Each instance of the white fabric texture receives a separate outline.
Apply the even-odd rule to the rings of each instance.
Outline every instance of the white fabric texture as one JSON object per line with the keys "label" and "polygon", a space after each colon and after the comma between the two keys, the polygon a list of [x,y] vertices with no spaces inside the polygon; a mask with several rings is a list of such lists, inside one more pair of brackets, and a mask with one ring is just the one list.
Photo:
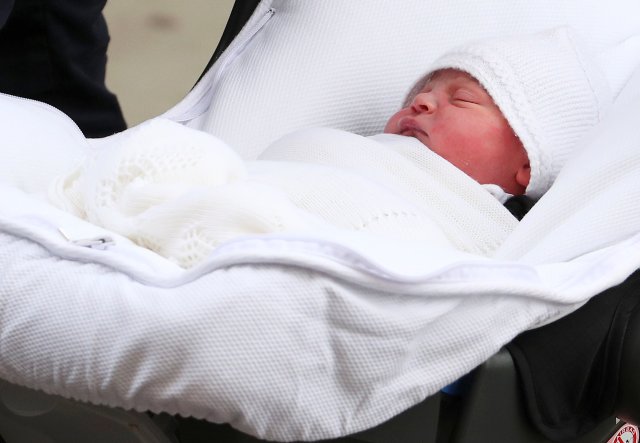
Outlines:
{"label": "white fabric texture", "polygon": [[423,87],[433,73],[439,69],[453,68],[467,72],[480,82],[500,109],[526,150],[531,168],[531,177],[525,193],[533,198],[538,199],[548,190],[571,154],[577,147],[576,142],[591,127],[599,122],[611,104],[612,96],[608,83],[596,60],[584,43],[570,28],[562,27],[534,34],[474,42],[448,51],[431,65],[427,72],[411,89],[405,101],[405,106]]}
{"label": "white fabric texture", "polygon": [[[584,138],[587,147],[531,212],[532,223],[520,223],[496,254],[499,261],[457,251],[352,232],[347,235],[272,236],[239,239],[220,246],[203,264],[187,271],[128,241],[19,191],[14,183],[1,185],[0,231],[1,301],[0,376],[8,381],[93,403],[194,416],[227,423],[253,435],[276,440],[312,440],[344,435],[371,427],[408,408],[478,365],[521,331],[573,311],[594,294],[622,281],[640,265],[639,213],[629,201],[640,178],[638,118],[640,114],[640,69],[609,117]],[[111,235],[116,244],[102,251],[67,242],[57,230],[94,236]],[[50,139],[52,149],[66,150],[68,138]],[[602,149],[609,155],[603,166]]]}
{"label": "white fabric texture", "polygon": [[[4,183],[10,183],[30,193],[46,198],[48,189],[53,179],[69,170],[73,165],[82,161],[86,155],[88,143],[75,123],[59,110],[44,103],[0,93],[0,120],[2,124],[2,149],[0,149],[0,177]],[[55,140],[60,149],[51,149],[51,140]]]}
{"label": "white fabric texture", "polygon": [[602,61],[615,96],[640,60],[640,53],[632,40],[640,31],[638,0],[548,0],[528,1],[486,0],[479,2],[464,0],[405,0],[401,2],[386,0],[312,0],[306,1],[268,0],[261,3],[252,19],[209,72],[202,83],[196,86],[186,99],[167,113],[167,117],[214,134],[238,150],[243,158],[254,159],[274,140],[297,129],[314,126],[332,127],[367,136],[382,132],[386,119],[400,107],[409,86],[444,52],[462,44],[481,39],[531,33],[565,25],[573,27]]}
{"label": "white fabric texture", "polygon": [[[24,159],[62,157],[61,167],[87,149],[84,138],[57,130],[68,124],[51,122],[52,113],[24,112],[17,123],[28,121],[30,130],[10,132],[9,141],[25,148],[3,157],[0,216],[0,376],[8,381],[93,403],[180,414],[226,423],[258,437],[285,441],[325,439],[369,428],[412,406],[481,363],[520,332],[574,310],[594,294],[620,282],[640,266],[637,201],[640,98],[640,70],[618,99],[613,112],[584,139],[585,149],[498,250],[493,260],[448,249],[435,252],[419,243],[390,242],[380,235],[375,242],[368,235],[242,238],[219,247],[202,264],[187,271],[116,234],[90,224],[19,190],[39,193],[49,176],[32,189],[13,170],[14,165],[43,168]],[[407,92],[405,87],[445,50],[469,40],[535,30],[570,23],[592,37],[616,94],[625,86],[640,54],[636,44],[640,26],[636,0],[500,1],[477,2],[462,0],[388,2],[381,0],[264,1],[242,35],[193,92],[168,115],[218,135],[228,144],[240,147],[243,158],[255,158],[274,140],[302,126],[332,126],[364,134],[376,134]],[[79,238],[110,236],[116,243],[102,251],[66,241],[57,230],[61,227]],[[271,5],[278,10],[252,41],[243,40]],[[3,125],[17,108],[14,100],[1,100]],[[40,146],[32,141],[49,118],[49,131]]]}
{"label": "white fabric texture", "polygon": [[[257,165],[266,160],[277,162],[283,161],[321,165],[366,178],[382,186],[380,190],[361,188],[361,192],[373,194],[368,198],[381,199],[385,196],[381,191],[386,189],[391,199],[397,202],[406,201],[412,214],[421,215],[412,221],[413,227],[400,227],[395,217],[386,217],[388,230],[395,238],[421,240],[421,235],[429,235],[433,229],[427,221],[432,220],[437,230],[443,232],[451,244],[459,250],[489,257],[516,226],[517,222],[499,202],[478,183],[429,150],[416,139],[387,134],[381,134],[367,138],[338,130],[323,128],[309,128],[288,134],[272,143],[260,156]],[[334,206],[353,191],[346,186],[342,186],[326,197]],[[295,192],[299,199],[306,199],[307,189],[295,185],[301,178],[278,184],[287,186],[288,192]],[[357,209],[361,196],[354,199],[351,204]],[[321,186],[314,193],[324,194]],[[343,207],[335,210],[344,212]]]}
{"label": "white fabric texture", "polygon": [[[635,73],[622,92],[617,104],[600,125],[587,133],[579,142],[583,147],[562,171],[553,187],[535,206],[497,253],[496,257],[535,263],[564,261],[580,256],[595,248],[602,248],[635,234],[636,230],[635,221],[640,219],[639,208],[634,203],[638,197],[638,185],[640,178],[636,173],[639,159],[640,133],[637,129],[640,122],[640,68]],[[610,212],[601,209],[616,207]]]}
{"label": "white fabric texture", "polygon": [[239,236],[281,232],[308,233],[342,230],[367,233],[405,241],[415,241],[435,247],[455,247],[462,251],[490,256],[517,224],[512,215],[481,186],[413,138],[382,134],[370,139],[343,131],[319,128],[298,131],[274,142],[258,160],[246,164],[219,139],[165,119],[155,119],[132,129],[89,153],[85,161],[54,183],[51,194],[54,203],[95,224],[124,236],[186,268],[199,264],[219,245]]}

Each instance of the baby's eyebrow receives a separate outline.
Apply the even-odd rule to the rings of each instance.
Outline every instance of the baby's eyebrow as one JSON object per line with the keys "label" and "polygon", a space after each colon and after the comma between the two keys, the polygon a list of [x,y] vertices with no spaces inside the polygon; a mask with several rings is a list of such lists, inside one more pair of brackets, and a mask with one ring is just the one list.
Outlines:
{"label": "baby's eyebrow", "polygon": [[465,84],[458,85],[458,89],[465,89],[472,93],[482,95],[491,98],[491,97],[487,90],[475,79],[472,79],[465,82]]}
{"label": "baby's eyebrow", "polygon": [[455,81],[448,84],[447,91],[452,94],[453,94],[461,90],[471,93],[477,92],[477,87],[474,87],[474,84],[467,81]]}
{"label": "baby's eyebrow", "polygon": [[477,96],[479,91],[473,89],[466,86],[460,86],[458,87],[454,87],[452,91],[453,93],[457,93],[461,92],[467,94],[465,95]]}

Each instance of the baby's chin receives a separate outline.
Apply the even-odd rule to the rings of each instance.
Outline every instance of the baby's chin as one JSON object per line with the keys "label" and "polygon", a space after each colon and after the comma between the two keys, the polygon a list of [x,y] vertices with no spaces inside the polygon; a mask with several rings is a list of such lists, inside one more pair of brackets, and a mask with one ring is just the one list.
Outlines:
{"label": "baby's chin", "polygon": [[432,150],[429,145],[430,142],[428,134],[419,128],[417,127],[407,127],[401,128],[398,121],[392,119],[388,121],[382,133],[396,135],[404,137],[412,138],[418,141],[425,147],[430,150]]}
{"label": "baby's chin", "polygon": [[420,130],[407,128],[394,134],[398,135],[416,139],[422,144],[430,150],[428,143],[429,143],[429,138],[427,134]]}

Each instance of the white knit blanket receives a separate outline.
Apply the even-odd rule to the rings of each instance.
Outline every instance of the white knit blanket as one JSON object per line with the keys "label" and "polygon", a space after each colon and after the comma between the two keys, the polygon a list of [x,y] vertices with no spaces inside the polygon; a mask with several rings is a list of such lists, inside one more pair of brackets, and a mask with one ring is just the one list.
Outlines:
{"label": "white knit blanket", "polygon": [[516,225],[516,221],[500,203],[478,184],[413,138],[385,134],[368,138],[338,130],[317,128],[298,131],[273,143],[257,161],[245,162],[219,139],[162,118],[157,118],[103,142],[100,148],[88,153],[86,159],[69,173],[57,180],[50,194],[56,204],[97,225],[122,235],[186,268],[199,264],[218,246],[240,236],[274,233],[304,234],[343,231],[366,233],[376,238],[382,236],[395,240],[420,242],[433,248],[449,247],[486,256],[492,254]]}

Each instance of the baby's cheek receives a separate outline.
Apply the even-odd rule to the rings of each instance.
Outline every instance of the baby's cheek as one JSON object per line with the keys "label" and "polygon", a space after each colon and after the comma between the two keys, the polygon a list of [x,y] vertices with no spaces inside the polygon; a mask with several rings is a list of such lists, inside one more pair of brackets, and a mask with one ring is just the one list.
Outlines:
{"label": "baby's cheek", "polygon": [[410,110],[407,108],[403,108],[390,117],[387,122],[383,130],[384,133],[398,134],[399,130],[398,123],[401,118],[410,114]]}
{"label": "baby's cheek", "polygon": [[500,156],[504,154],[504,148],[510,146],[516,138],[511,129],[508,125],[498,122],[491,124],[486,124],[477,128],[474,132],[474,134],[469,136],[469,142],[478,147],[483,147],[487,155]]}
{"label": "baby's cheek", "polygon": [[384,128],[383,132],[386,133],[396,133],[395,129],[397,126],[397,122],[396,124],[397,119],[395,115],[394,114],[387,122]]}
{"label": "baby's cheek", "polygon": [[452,131],[450,127],[439,131],[435,126],[433,129],[433,135],[430,140],[430,149],[458,168],[469,175],[474,176],[475,168],[480,158],[482,149],[478,149],[478,135],[472,131],[464,130],[460,130]]}
{"label": "baby's cheek", "polygon": [[495,125],[475,125],[471,122],[465,129],[451,134],[449,138],[451,145],[457,147],[456,152],[450,162],[473,178],[482,183],[493,183],[496,178],[493,173],[494,169],[505,160],[504,155],[504,145],[508,145],[506,132],[500,127]]}
{"label": "baby's cheek", "polygon": [[487,132],[487,128],[476,127],[472,123],[463,127],[443,129],[442,134],[444,135],[443,140],[443,144],[445,144],[449,147],[448,149],[456,151],[459,155],[463,154],[468,157],[472,157],[483,151],[480,148],[487,139],[494,136],[494,131],[492,130]]}
{"label": "baby's cheek", "polygon": [[510,126],[505,122],[500,131],[500,138],[502,142],[505,146],[516,146],[520,148],[524,149],[520,140]]}

